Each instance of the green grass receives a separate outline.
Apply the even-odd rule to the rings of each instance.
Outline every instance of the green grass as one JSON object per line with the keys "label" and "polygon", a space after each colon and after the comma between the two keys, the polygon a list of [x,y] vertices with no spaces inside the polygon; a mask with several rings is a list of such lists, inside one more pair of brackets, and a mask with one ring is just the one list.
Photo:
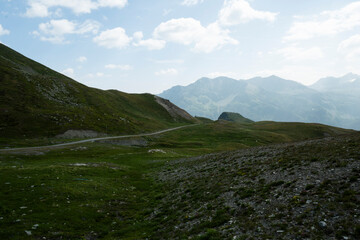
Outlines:
{"label": "green grass", "polygon": [[[203,154],[277,143],[283,143],[348,133],[352,131],[316,124],[263,122],[242,124],[223,121],[213,122],[209,119],[197,117],[202,124],[155,136],[142,137],[149,145],[144,147],[126,147],[117,145],[116,140],[70,146],[54,150],[19,151],[15,153],[0,153],[0,239],[158,239],[159,228],[166,226],[164,236],[171,234],[176,224],[196,220],[199,216],[188,214],[179,222],[177,218],[192,208],[206,212],[205,220],[191,230],[196,239],[223,239],[219,228],[229,222],[233,212],[228,208],[209,204],[197,207],[202,201],[213,201],[220,197],[220,192],[228,187],[221,178],[209,181],[202,179],[200,185],[190,185],[181,195],[178,206],[162,202],[170,192],[174,195],[179,188],[171,188],[154,177],[169,162],[176,159]],[[113,90],[107,91],[89,88],[23,56],[0,44],[0,148],[48,145],[74,140],[52,138],[69,129],[84,129],[118,135],[153,131],[188,124],[194,121],[174,120],[165,109],[155,102],[154,96],[149,94],[128,94]],[[251,199],[259,193],[263,200],[276,188],[291,188],[293,182],[273,181],[266,184],[259,180],[260,187],[254,190],[248,182],[246,187],[239,188],[234,192],[240,200]],[[254,172],[248,165],[235,170],[232,177],[256,179],[261,173]],[[356,207],[351,204],[357,196],[354,191],[344,191],[339,198],[348,209]],[[241,203],[238,218],[247,218],[254,213],[254,208]],[[295,165],[291,160],[282,158],[267,166],[277,168],[280,163],[284,170]],[[225,177],[234,168],[226,166],[211,171]],[[323,191],[333,185],[325,184],[320,188],[309,184],[304,187],[308,191]],[[345,167],[347,163],[335,158],[333,164],[337,167]],[[349,178],[351,183],[358,181],[358,173],[354,172]],[[290,199],[294,205],[301,203],[301,195]],[[167,165],[167,172],[178,171],[171,165]],[[246,228],[256,228],[255,223],[247,222]],[[174,183],[178,186],[187,186],[184,181]],[[211,170],[199,169],[200,174]],[[152,153],[148,151],[155,149],[162,151]],[[189,199],[197,200],[190,206]],[[316,162],[318,158],[312,158],[310,162]],[[185,210],[180,212],[172,211],[176,209]],[[238,239],[248,238],[245,234]],[[209,183],[213,184],[210,192]],[[188,238],[184,235],[178,238]]]}
{"label": "green grass", "polygon": [[291,142],[337,135],[350,133],[355,131],[337,128],[319,124],[293,123],[269,122],[259,122],[247,124],[219,121],[205,124],[197,126],[183,129],[179,131],[170,132],[156,137],[150,138],[155,147],[162,147],[178,149],[189,155],[194,155],[222,151],[228,151],[237,149],[276,143],[280,143]]}
{"label": "green grass", "polygon": [[[162,193],[161,185],[156,184],[147,174],[174,154],[149,154],[147,149],[138,149],[99,144],[90,144],[87,150],[75,151],[76,147],[68,150],[55,150],[40,156],[11,155],[1,156],[0,169],[0,222],[1,226],[0,239],[28,239],[25,231],[31,231],[34,238],[46,237],[51,239],[61,236],[66,239],[80,239],[96,232],[96,237],[107,238],[136,239],[148,237],[155,226],[145,218],[155,206],[157,199]],[[86,164],[86,166],[77,166],[73,164]],[[39,225],[36,229],[32,229],[35,224]]]}
{"label": "green grass", "polygon": [[[224,122],[208,122],[202,124],[155,136],[142,137],[149,143],[147,147],[126,147],[117,145],[115,140],[110,142],[82,144],[55,150],[25,152],[14,154],[0,154],[0,239],[72,239],[155,239],[159,237],[153,234],[162,226],[175,223],[178,212],[163,213],[170,219],[153,218],[164,197],[171,191],[166,184],[155,181],[154,176],[170,161],[185,157],[275,143],[288,142],[347,133],[351,131],[314,124],[264,122],[247,124]],[[198,235],[199,239],[220,239],[220,233],[215,229],[229,220],[230,212],[225,209],[214,209],[209,204],[207,212],[215,219],[203,222],[200,228],[194,228],[193,233]],[[0,144],[16,146],[41,145],[53,144],[60,140],[44,138],[30,139],[8,139],[3,136],[0,140]],[[213,193],[205,196],[199,195],[198,186],[194,186],[185,193],[181,202],[183,208],[188,208],[187,196],[200,200],[217,198],[216,190],[224,187],[220,182],[212,189]],[[251,188],[244,188],[237,192],[241,199],[251,198],[255,193]],[[277,181],[262,189],[264,196],[272,189],[286,183]],[[242,168],[237,172],[238,176],[252,177],[248,169]],[[252,214],[252,209],[244,204],[242,214],[246,216]],[[148,153],[152,149],[160,149],[164,152]],[[354,195],[348,194],[343,197],[351,199]],[[187,215],[187,220],[196,217]]]}
{"label": "green grass", "polygon": [[242,115],[238,113],[228,112],[224,112],[219,116],[218,120],[223,120],[235,122],[240,123],[250,123],[255,122],[251,120],[242,116]]}

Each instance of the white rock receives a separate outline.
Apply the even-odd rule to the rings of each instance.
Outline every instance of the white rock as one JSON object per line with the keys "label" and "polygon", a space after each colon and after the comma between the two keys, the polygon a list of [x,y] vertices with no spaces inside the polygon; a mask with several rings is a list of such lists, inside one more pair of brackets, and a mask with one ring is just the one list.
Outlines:
{"label": "white rock", "polygon": [[167,153],[163,150],[159,149],[152,149],[148,150],[148,153]]}
{"label": "white rock", "polygon": [[324,221],[320,221],[319,224],[321,227],[326,227],[327,225],[328,224]]}

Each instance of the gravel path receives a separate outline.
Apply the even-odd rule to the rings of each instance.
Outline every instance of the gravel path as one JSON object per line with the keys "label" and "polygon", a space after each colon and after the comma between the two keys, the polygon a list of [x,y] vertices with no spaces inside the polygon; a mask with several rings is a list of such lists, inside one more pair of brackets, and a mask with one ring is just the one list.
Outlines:
{"label": "gravel path", "polygon": [[156,135],[180,129],[193,126],[200,125],[198,124],[191,124],[193,125],[189,125],[172,128],[159,131],[151,133],[145,133],[141,134],[129,135],[116,136],[108,137],[94,138],[77,141],[71,142],[52,145],[42,146],[32,147],[14,148],[0,149],[0,152],[5,152],[29,150],[42,150],[55,148],[60,147],[73,145],[85,143],[98,141],[103,140],[118,139],[134,137],[139,137]]}

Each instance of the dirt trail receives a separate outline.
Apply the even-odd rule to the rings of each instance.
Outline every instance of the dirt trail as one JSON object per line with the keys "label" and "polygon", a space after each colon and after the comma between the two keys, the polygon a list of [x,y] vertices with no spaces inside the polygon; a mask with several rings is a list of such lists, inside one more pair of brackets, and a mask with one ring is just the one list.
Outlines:
{"label": "dirt trail", "polygon": [[3,152],[21,151],[32,150],[42,150],[55,148],[73,145],[103,140],[116,139],[126,138],[133,137],[139,137],[156,135],[168,132],[177,130],[183,128],[199,125],[200,124],[191,124],[193,125],[188,125],[172,128],[159,131],[151,133],[145,133],[141,134],[129,135],[116,136],[108,137],[94,138],[77,141],[71,142],[52,145],[42,146],[32,147],[14,148],[0,149],[0,153]]}

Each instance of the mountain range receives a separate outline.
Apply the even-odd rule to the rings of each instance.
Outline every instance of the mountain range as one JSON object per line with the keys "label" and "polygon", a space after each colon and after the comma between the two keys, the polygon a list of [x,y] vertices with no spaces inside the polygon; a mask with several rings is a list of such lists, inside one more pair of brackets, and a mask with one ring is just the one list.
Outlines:
{"label": "mountain range", "polygon": [[321,79],[311,86],[306,86],[294,81],[288,80],[276,76],[264,77],[266,78],[258,77],[246,80],[237,80],[226,77],[218,77],[213,79],[207,78],[202,78],[187,86],[175,86],[158,95],[170,100],[175,104],[182,108],[186,109],[191,115],[207,117],[213,119],[217,119],[220,114],[225,111],[230,112],[237,112],[248,118],[257,121],[271,120],[275,121],[298,122],[314,122],[346,128],[360,129],[360,80],[360,76],[355,74],[350,73],[342,77],[337,78],[333,77],[329,77]]}

